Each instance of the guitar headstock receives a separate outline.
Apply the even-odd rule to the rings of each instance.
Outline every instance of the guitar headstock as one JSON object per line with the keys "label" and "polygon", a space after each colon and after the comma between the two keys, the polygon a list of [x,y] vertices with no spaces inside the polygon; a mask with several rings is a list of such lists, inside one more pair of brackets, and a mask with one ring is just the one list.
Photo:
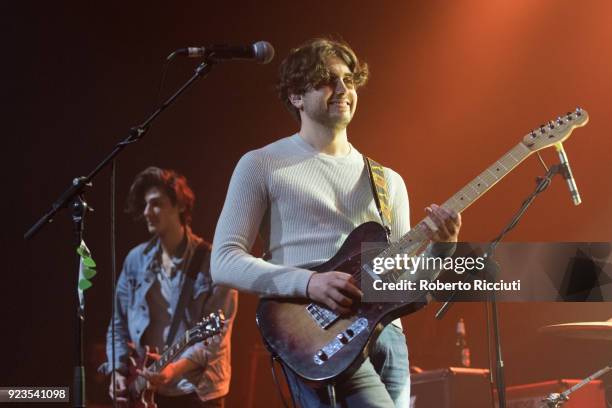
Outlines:
{"label": "guitar headstock", "polygon": [[217,313],[211,313],[209,316],[205,317],[199,322],[191,329],[189,331],[189,339],[197,342],[204,341],[220,333],[224,330],[225,318],[223,313],[220,309]]}
{"label": "guitar headstock", "polygon": [[578,108],[573,112],[569,112],[564,116],[559,116],[556,120],[552,120],[536,129],[524,137],[522,143],[533,152],[553,145],[565,141],[570,135],[573,129],[586,125],[589,119],[588,113],[580,108]]}

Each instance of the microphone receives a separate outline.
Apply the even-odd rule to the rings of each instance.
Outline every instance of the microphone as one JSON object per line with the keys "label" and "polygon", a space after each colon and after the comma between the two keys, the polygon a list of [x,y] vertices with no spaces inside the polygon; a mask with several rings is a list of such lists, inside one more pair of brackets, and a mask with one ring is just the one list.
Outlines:
{"label": "microphone", "polygon": [[273,46],[268,41],[260,41],[250,45],[227,45],[223,44],[198,47],[191,47],[178,49],[169,55],[167,59],[171,60],[177,55],[183,55],[190,58],[205,58],[213,62],[219,62],[227,60],[237,60],[254,61],[261,64],[267,64],[272,60],[275,54]]}
{"label": "microphone", "polygon": [[577,188],[573,174],[570,167],[568,159],[563,147],[562,143],[556,143],[555,147],[558,153],[563,169],[561,173],[566,180],[571,194],[574,205],[579,205],[581,202],[581,198]]}

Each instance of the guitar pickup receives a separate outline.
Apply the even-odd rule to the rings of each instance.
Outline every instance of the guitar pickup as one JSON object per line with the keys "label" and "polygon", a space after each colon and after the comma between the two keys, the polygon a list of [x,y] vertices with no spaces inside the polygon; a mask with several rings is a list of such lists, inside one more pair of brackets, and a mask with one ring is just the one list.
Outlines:
{"label": "guitar pickup", "polygon": [[381,277],[376,273],[374,271],[372,267],[369,263],[364,263],[361,267],[361,269],[367,273],[373,280],[381,280]]}
{"label": "guitar pickup", "polygon": [[330,310],[315,304],[311,303],[306,308],[309,314],[322,329],[326,329],[340,317],[335,313]]}

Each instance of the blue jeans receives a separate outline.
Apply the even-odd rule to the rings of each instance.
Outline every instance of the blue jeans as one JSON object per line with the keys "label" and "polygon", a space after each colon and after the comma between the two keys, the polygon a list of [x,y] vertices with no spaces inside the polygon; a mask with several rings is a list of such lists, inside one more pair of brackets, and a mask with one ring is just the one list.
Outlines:
{"label": "blue jeans", "polygon": [[[402,408],[409,407],[410,397],[410,383],[408,353],[405,337],[401,329],[390,323],[382,332],[372,348],[369,356],[351,376],[335,385],[337,406],[345,408],[361,407]],[[330,406],[326,388],[322,387],[315,389],[305,383],[289,369],[286,370],[290,388],[296,403],[303,408],[325,408]]]}

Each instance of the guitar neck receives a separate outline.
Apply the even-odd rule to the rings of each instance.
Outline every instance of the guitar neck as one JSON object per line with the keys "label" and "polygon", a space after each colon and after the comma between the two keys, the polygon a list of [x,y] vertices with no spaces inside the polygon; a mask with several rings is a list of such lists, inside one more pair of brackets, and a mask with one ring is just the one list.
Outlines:
{"label": "guitar neck", "polygon": [[166,349],[162,354],[159,360],[156,361],[148,367],[148,370],[154,372],[158,373],[161,371],[178,356],[187,348],[192,344],[189,337],[189,331],[185,332],[178,340],[174,342],[172,346]]}
{"label": "guitar neck", "polygon": [[[445,208],[453,210],[459,214],[463,211],[477,200],[494,185],[515,168],[519,164],[533,152],[521,142],[503,156],[461,189],[443,204]],[[380,254],[384,256],[405,252],[407,248],[413,248],[415,242],[426,242],[428,239],[428,230],[427,225],[433,221],[426,219],[420,222],[406,234],[384,251],[389,253]]]}
{"label": "guitar neck", "polygon": [[[164,351],[160,357],[160,359],[147,366],[147,370],[153,373],[159,373],[171,362],[187,348],[193,343],[192,339],[190,337],[189,331],[186,331],[179,339],[173,343],[173,345]],[[137,376],[131,386],[136,395],[140,395],[148,386],[147,380],[141,376]]]}
{"label": "guitar neck", "polygon": [[478,199],[494,185],[514,169],[520,163],[532,153],[524,144],[520,143],[513,148],[455,194],[443,204],[444,207],[455,211],[461,213]]}

